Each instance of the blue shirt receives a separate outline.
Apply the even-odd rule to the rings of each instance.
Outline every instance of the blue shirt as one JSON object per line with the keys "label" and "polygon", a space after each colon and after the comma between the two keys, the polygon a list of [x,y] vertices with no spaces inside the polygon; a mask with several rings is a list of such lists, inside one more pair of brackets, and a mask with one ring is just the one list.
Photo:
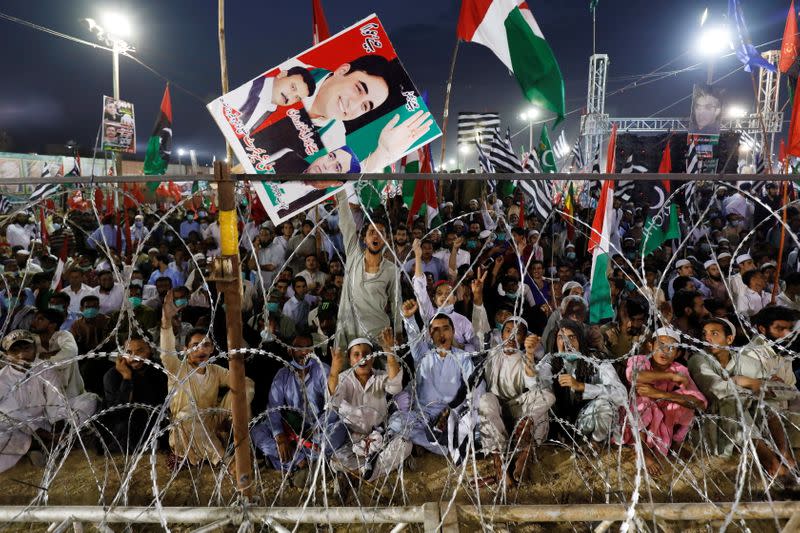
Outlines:
{"label": "blue shirt", "polygon": [[439,415],[455,397],[462,385],[474,370],[474,366],[468,353],[454,347],[443,356],[423,338],[416,323],[413,319],[404,319],[404,321],[416,370],[416,389],[419,406],[429,419]]}
{"label": "blue shirt", "polygon": [[120,242],[118,247],[117,238],[117,228],[111,224],[105,224],[94,230],[87,240],[87,244],[90,248],[95,250],[99,248],[112,247],[122,253],[126,250],[126,245],[124,235],[120,234]]}
{"label": "blue shirt", "polygon": [[148,281],[147,285],[155,285],[156,280],[160,278],[166,277],[171,279],[173,288],[183,285],[184,282],[182,274],[173,268],[169,267],[163,272],[158,269],[154,270],[151,275]]}
{"label": "blue shirt", "polygon": [[[429,262],[422,261],[422,268],[424,273],[430,273],[433,277],[434,281],[447,280],[448,278],[448,267],[438,258],[432,256]],[[415,265],[415,260],[413,257],[405,263],[404,268],[410,275],[414,275]]]}
{"label": "blue shirt", "polygon": [[188,220],[184,220],[180,225],[179,233],[182,239],[187,239],[190,233],[194,231],[200,234],[201,232],[200,228],[200,224],[196,221],[189,222]]}
{"label": "blue shirt", "polygon": [[294,369],[285,367],[278,371],[274,378],[270,387],[268,405],[270,426],[274,437],[283,432],[282,415],[286,410],[304,416],[304,423],[307,428],[320,425],[325,406],[329,366],[309,358],[310,364],[306,370],[303,383],[301,383]]}

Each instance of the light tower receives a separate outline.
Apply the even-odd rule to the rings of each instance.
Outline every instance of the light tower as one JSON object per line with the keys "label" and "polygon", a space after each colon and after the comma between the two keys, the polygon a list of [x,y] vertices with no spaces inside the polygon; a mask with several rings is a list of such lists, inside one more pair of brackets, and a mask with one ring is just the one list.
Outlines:
{"label": "light tower", "polygon": [[586,114],[581,117],[581,135],[583,139],[584,154],[590,161],[596,148],[602,144],[603,136],[608,129],[608,122],[609,116],[605,112],[605,106],[606,86],[609,58],[607,54],[593,54],[590,58]]}

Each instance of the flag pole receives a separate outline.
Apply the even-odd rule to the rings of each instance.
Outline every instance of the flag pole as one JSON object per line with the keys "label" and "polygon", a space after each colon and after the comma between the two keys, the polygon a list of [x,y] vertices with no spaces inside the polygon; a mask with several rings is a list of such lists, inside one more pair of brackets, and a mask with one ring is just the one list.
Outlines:
{"label": "flag pole", "polygon": [[[780,275],[782,267],[782,262],[785,244],[785,238],[787,221],[789,180],[784,180],[782,183],[783,188],[782,203],[782,219],[780,241],[774,282],[771,297],[771,304],[775,304],[780,286]],[[786,173],[788,161],[788,155],[783,164],[783,171]]]}
{"label": "flag pole", "polygon": [[[447,129],[449,110],[449,104],[452,84],[460,39],[457,38],[452,57],[451,62],[448,80],[447,82],[443,114],[442,126],[441,155],[439,169],[443,167],[445,162],[446,152]],[[440,182],[437,189],[437,204],[443,203],[444,189]]]}
{"label": "flag pole", "polygon": [[[225,39],[225,24],[224,20],[225,0],[218,0],[218,42],[220,59],[222,94],[226,94],[229,90],[228,74]],[[226,142],[226,158],[231,165],[233,161],[233,154],[230,144]]]}

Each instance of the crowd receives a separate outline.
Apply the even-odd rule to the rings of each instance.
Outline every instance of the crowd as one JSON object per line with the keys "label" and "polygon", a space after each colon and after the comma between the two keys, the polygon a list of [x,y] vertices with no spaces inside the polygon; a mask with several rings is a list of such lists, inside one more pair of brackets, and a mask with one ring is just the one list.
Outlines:
{"label": "crowd", "polygon": [[[473,449],[491,461],[494,474],[481,482],[511,485],[522,483],[534,449],[551,438],[577,446],[641,445],[648,473],[656,475],[698,445],[724,456],[736,456],[752,443],[768,475],[798,479],[793,444],[798,444],[797,331],[800,307],[800,210],[789,207],[782,259],[779,194],[774,183],[756,192],[710,183],[696,192],[705,213],[699,222],[681,205],[682,241],[671,241],[644,258],[640,252],[646,208],[615,198],[615,244],[608,272],[614,317],[602,324],[589,323],[591,260],[580,226],[569,241],[568,221],[556,213],[544,221],[527,210],[521,193],[442,203],[430,225],[396,200],[367,211],[350,185],[330,201],[278,226],[246,216],[241,226],[243,339],[251,349],[245,362],[252,442],[265,467],[281,470],[300,483],[311,463],[325,458],[343,482],[371,481],[403,467],[414,468],[414,456],[433,452],[460,464]],[[224,466],[232,455],[225,300],[208,279],[212,259],[220,254],[220,228],[215,212],[191,208],[152,212],[144,207],[129,209],[131,237],[122,238],[117,216],[77,211],[49,213],[45,235],[39,217],[20,209],[0,230],[2,366],[0,377],[0,472],[26,457],[43,466],[56,443],[77,433],[96,438],[99,453],[131,453],[147,445],[163,450],[172,469],[204,461]],[[575,216],[590,225],[593,209],[579,206]]]}

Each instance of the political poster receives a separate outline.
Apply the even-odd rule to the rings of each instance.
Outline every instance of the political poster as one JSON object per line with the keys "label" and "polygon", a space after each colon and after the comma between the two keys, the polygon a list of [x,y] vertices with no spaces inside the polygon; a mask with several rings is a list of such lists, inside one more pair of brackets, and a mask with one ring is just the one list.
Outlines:
{"label": "political poster", "polygon": [[330,38],[267,71],[210,103],[208,108],[245,172],[252,174],[297,174],[295,180],[266,181],[257,183],[254,188],[272,221],[277,224],[326,199],[339,190],[342,182],[302,180],[302,174],[379,172],[409,153],[439,137],[441,130],[431,117],[426,104],[401,63],[380,20],[373,14]]}
{"label": "political poster", "polygon": [[692,107],[688,127],[688,133],[692,134],[713,135],[719,135],[721,127],[721,119],[723,104],[723,94],[718,90],[709,86],[703,85],[695,85],[693,91]]}
{"label": "political poster", "polygon": [[132,103],[114,99],[108,96],[103,96],[103,117],[102,124],[103,140],[102,145],[104,150],[131,153],[135,153],[136,149],[135,126],[134,107]]}

